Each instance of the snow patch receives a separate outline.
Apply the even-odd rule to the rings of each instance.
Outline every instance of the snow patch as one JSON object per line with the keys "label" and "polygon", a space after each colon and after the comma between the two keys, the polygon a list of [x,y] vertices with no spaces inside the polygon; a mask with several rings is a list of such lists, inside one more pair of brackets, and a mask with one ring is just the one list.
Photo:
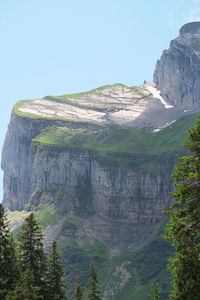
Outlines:
{"label": "snow patch", "polygon": [[158,128],[153,130],[153,132],[158,132],[165,128],[169,126],[175,122],[177,121],[175,120],[171,121],[173,122],[168,122],[164,125]]}
{"label": "snow patch", "polygon": [[160,94],[160,91],[151,84],[152,85],[146,85],[146,89],[150,92],[152,93],[153,97],[159,99],[163,105],[164,105],[166,109],[169,109],[174,107],[173,105],[169,105],[163,98]]}

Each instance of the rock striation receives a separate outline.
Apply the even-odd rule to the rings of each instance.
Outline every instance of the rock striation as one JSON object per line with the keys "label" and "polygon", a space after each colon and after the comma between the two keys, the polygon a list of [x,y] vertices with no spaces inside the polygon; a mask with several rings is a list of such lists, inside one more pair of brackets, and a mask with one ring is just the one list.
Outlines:
{"label": "rock striation", "polygon": [[[14,218],[13,229],[23,221],[29,211],[35,211],[45,230],[45,245],[47,249],[55,239],[60,243],[65,264],[71,267],[79,261],[85,274],[85,261],[95,260],[100,267],[106,262],[108,275],[104,280],[104,299],[113,299],[114,295],[120,299],[121,292],[128,284],[133,289],[141,284],[141,295],[146,284],[159,274],[164,278],[163,273],[166,263],[162,257],[166,258],[169,254],[168,249],[158,237],[164,217],[162,211],[169,208],[172,201],[170,193],[173,189],[171,174],[176,164],[178,156],[185,154],[183,144],[188,128],[193,125],[198,113],[191,115],[200,110],[200,21],[184,25],[181,29],[179,37],[172,41],[169,50],[165,50],[157,63],[154,75],[154,82],[135,87],[128,87],[122,84],[105,86],[83,93],[59,96],[48,96],[42,99],[17,102],[13,110],[2,153],[2,168],[4,172],[4,206],[11,211],[20,210],[19,219]],[[144,249],[132,257],[132,251],[145,245]],[[140,266],[147,264],[147,272],[140,270]],[[118,255],[119,261],[112,262],[113,255]],[[148,257],[154,259],[155,263],[148,261]],[[156,261],[161,258],[160,267]],[[166,281],[161,288],[166,289]],[[155,258],[152,249],[157,253]]]}
{"label": "rock striation", "polygon": [[[84,150],[70,149],[37,143],[33,143],[33,139],[44,127],[50,124],[48,120],[40,120],[21,117],[13,113],[4,145],[2,160],[2,167],[4,171],[4,205],[11,210],[35,209],[40,203],[52,204],[56,207],[65,207],[67,215],[81,217],[85,233],[89,237],[98,238],[102,241],[114,252],[124,251],[129,248],[134,249],[143,244],[153,233],[163,219],[162,210],[168,208],[171,202],[169,193],[172,189],[172,180],[170,175],[176,163],[176,157],[171,158],[165,155],[150,156],[151,166],[143,170],[108,164],[98,159],[92,151]],[[141,155],[133,155],[132,160],[136,162],[145,158]]]}
{"label": "rock striation", "polygon": [[180,30],[180,34],[176,39],[171,41],[169,50],[164,50],[160,60],[157,61],[153,80],[159,90],[160,90],[163,97],[168,103],[176,106],[185,110],[195,110],[200,108],[200,35],[200,22],[193,22],[184,25]]}

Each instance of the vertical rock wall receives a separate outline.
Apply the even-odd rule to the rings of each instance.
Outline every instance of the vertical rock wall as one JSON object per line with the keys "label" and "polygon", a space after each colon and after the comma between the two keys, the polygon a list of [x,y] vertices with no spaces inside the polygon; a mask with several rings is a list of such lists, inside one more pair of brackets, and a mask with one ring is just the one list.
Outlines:
{"label": "vertical rock wall", "polygon": [[172,41],[171,42],[169,50],[164,50],[160,60],[158,60],[156,66],[154,74],[154,82],[167,102],[176,106],[182,109],[188,110],[199,109],[200,107],[200,34],[200,22],[195,22],[184,25],[181,29],[179,37]]}

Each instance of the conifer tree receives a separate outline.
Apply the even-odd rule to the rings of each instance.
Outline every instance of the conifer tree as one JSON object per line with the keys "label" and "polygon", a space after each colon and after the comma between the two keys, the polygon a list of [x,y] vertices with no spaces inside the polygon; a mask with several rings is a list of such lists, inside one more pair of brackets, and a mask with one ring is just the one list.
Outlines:
{"label": "conifer tree", "polygon": [[157,285],[157,283],[154,279],[152,286],[152,294],[148,296],[150,296],[152,300],[158,300],[160,297],[159,292],[160,294],[160,290]]}
{"label": "conifer tree", "polygon": [[41,231],[35,218],[32,212],[27,218],[24,224],[23,224],[21,232],[18,234],[18,238],[20,255],[20,261],[21,273],[25,273],[28,269],[33,275],[33,286],[41,288],[41,296],[45,290],[45,284],[44,277],[46,270],[46,256],[43,249],[43,237]]}
{"label": "conifer tree", "polygon": [[82,288],[80,282],[80,274],[78,266],[76,266],[75,284],[75,289],[73,297],[74,300],[82,300],[83,298],[83,293]]}
{"label": "conifer tree", "polygon": [[66,299],[65,292],[65,286],[62,280],[62,278],[64,274],[64,270],[62,264],[60,260],[60,256],[58,252],[57,245],[55,241],[52,243],[52,247],[48,257],[48,269],[46,279],[47,277],[48,300],[62,300]]}
{"label": "conifer tree", "polygon": [[83,298],[83,294],[82,289],[80,285],[80,283],[77,283],[75,287],[74,298],[72,299],[77,300],[82,300]]}
{"label": "conifer tree", "polygon": [[0,204],[0,298],[4,299],[5,295],[6,295],[7,283],[7,275],[5,271],[7,267],[6,264],[6,254],[9,242],[9,236],[8,223],[6,219],[5,212],[4,208],[2,204]]}
{"label": "conifer tree", "polygon": [[0,204],[0,299],[5,299],[6,293],[7,295],[9,291],[14,289],[15,284],[19,274],[17,266],[17,260],[14,242],[8,228],[8,222],[6,217],[4,208],[2,204]]}
{"label": "conifer tree", "polygon": [[14,239],[12,234],[10,234],[9,237],[9,242],[8,246],[6,259],[7,269],[7,289],[9,290],[13,290],[15,287],[17,280],[18,282],[19,276],[19,271],[20,271],[18,255],[17,250],[17,244]]}
{"label": "conifer tree", "polygon": [[88,281],[87,286],[88,286],[87,291],[88,292],[87,297],[88,300],[101,300],[99,296],[100,293],[98,289],[99,288],[98,283],[96,269],[94,264],[92,263],[90,266],[90,275],[91,275]]}
{"label": "conifer tree", "polygon": [[22,274],[19,282],[18,282],[14,291],[8,294],[8,295],[6,298],[6,300],[41,300],[45,299],[41,293],[40,288],[37,286],[35,286],[33,273],[30,269],[29,267],[24,271],[26,272]]}
{"label": "conifer tree", "polygon": [[171,258],[169,264],[169,268],[174,276],[173,289],[169,299],[178,300],[198,300],[200,296],[200,118],[196,121],[196,125],[189,131],[189,136],[186,141],[185,145],[192,155],[181,157],[173,175],[176,182],[176,190],[171,194],[176,198],[176,202],[170,206],[170,210],[165,212],[170,218],[170,222],[166,230],[165,236],[164,238],[172,243],[175,248],[175,257]]}

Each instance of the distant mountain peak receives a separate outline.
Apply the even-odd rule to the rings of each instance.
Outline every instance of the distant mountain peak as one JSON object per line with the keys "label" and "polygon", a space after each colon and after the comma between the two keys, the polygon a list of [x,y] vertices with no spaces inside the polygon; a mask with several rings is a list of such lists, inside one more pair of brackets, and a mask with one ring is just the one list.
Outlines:
{"label": "distant mountain peak", "polygon": [[160,90],[163,97],[168,103],[185,110],[194,110],[196,111],[200,109],[200,22],[193,22],[184,25],[180,30],[180,35],[175,40],[171,41],[169,50],[164,50],[160,60],[157,61],[153,80],[159,90]]}
{"label": "distant mountain peak", "polygon": [[199,21],[197,22],[191,22],[186,24],[182,26],[180,30],[180,34],[188,34],[188,33],[192,34],[196,33],[200,33],[200,23]]}

